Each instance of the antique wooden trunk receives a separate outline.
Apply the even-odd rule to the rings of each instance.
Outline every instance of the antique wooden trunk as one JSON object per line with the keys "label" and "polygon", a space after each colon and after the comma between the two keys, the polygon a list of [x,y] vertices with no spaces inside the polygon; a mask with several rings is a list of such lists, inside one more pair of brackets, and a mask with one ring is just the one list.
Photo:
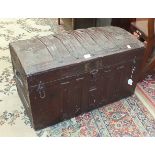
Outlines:
{"label": "antique wooden trunk", "polygon": [[140,70],[140,66],[144,51],[144,45],[133,36],[123,29],[116,27],[110,26],[108,27],[102,27],[76,30],[71,32],[53,35],[27,40],[18,41],[10,44],[10,49],[13,66],[18,92],[21,99],[34,128],[35,129],[40,129],[70,118],[93,109],[113,102],[133,94],[137,81],[137,77]]}

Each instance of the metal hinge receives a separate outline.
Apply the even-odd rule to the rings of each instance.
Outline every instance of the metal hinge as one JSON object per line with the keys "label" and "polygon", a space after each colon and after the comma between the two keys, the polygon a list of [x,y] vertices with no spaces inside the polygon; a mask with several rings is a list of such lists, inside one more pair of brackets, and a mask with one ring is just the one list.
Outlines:
{"label": "metal hinge", "polygon": [[45,88],[45,86],[43,82],[42,84],[41,80],[38,85],[37,91],[39,94],[40,98],[42,98],[42,99],[46,97]]}

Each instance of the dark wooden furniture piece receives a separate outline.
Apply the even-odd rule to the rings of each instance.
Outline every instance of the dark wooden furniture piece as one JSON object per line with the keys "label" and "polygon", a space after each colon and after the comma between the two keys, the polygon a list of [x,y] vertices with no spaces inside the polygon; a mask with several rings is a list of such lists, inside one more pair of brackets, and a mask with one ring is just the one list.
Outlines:
{"label": "dark wooden furniture piece", "polygon": [[72,31],[67,33],[54,35],[33,39],[15,42],[10,44],[10,50],[16,82],[19,95],[31,120],[34,129],[40,129],[78,115],[93,109],[113,102],[133,94],[135,88],[144,51],[144,45],[131,34],[121,28],[109,26],[110,27],[84,29]]}
{"label": "dark wooden furniture piece", "polygon": [[[94,18],[61,18],[61,21],[62,20],[64,24],[63,25],[65,29],[70,30],[81,29],[83,28],[96,27],[96,20],[98,19]],[[60,18],[58,18],[58,22],[59,26],[61,24],[60,20]]]}
{"label": "dark wooden furniture piece", "polygon": [[128,31],[130,31],[130,27],[131,23],[132,22],[136,21],[136,18],[112,18],[111,26],[112,25],[113,26],[117,26],[122,28]]}
{"label": "dark wooden furniture piece", "polygon": [[149,73],[155,69],[155,56],[153,55],[153,51],[155,44],[155,26],[154,19],[152,18],[148,18],[150,19],[146,19],[138,20],[136,21],[131,23],[131,32],[134,33],[132,32],[136,32],[140,35],[138,36],[143,39],[147,42],[146,47],[145,53],[144,56],[141,70],[142,70],[140,77],[141,81],[147,73]]}

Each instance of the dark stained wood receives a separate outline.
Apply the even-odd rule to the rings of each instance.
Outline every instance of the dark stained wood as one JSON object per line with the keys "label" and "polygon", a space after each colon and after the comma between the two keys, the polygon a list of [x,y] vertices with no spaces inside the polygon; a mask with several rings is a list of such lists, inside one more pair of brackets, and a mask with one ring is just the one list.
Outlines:
{"label": "dark stained wood", "polygon": [[136,32],[140,34],[140,39],[142,38],[143,40],[147,42],[146,47],[145,54],[144,52],[143,62],[141,68],[140,80],[144,80],[142,79],[149,73],[154,72],[155,64],[155,58],[153,54],[153,50],[155,46],[155,24],[154,20],[155,20],[154,18],[150,18],[146,19],[138,20],[136,21],[131,23],[131,33]]}
{"label": "dark stained wood", "polygon": [[[139,72],[139,66],[140,66],[144,51],[144,45],[129,33],[126,31],[117,27],[108,27],[83,29],[61,34],[57,34],[28,40],[15,42],[10,44],[10,49],[16,82],[19,95],[24,105],[31,120],[34,129],[40,129],[73,117],[93,109],[121,99],[130,95],[134,92]],[[129,86],[128,82],[129,78],[133,80],[133,84]]]}
{"label": "dark stained wood", "polygon": [[128,31],[130,31],[130,26],[131,22],[133,22],[137,19],[135,18],[112,18],[111,26],[112,25],[113,26],[117,26],[122,28]]}
{"label": "dark stained wood", "polygon": [[[96,27],[96,24],[97,18],[61,18],[62,22],[63,20],[63,25],[66,30],[74,30],[79,29],[92,27]],[[58,23],[60,26],[60,18],[58,18]]]}

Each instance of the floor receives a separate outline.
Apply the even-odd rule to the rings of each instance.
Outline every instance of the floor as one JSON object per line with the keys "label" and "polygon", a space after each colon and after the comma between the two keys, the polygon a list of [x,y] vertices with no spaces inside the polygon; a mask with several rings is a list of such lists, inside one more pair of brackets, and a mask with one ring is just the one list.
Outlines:
{"label": "floor", "polygon": [[0,136],[40,136],[38,137],[47,136],[103,136],[110,136],[114,137],[119,136],[155,136],[155,75],[150,75],[142,82],[138,84],[134,95],[103,107],[96,109],[92,111],[66,121],[62,122],[39,131],[34,131],[31,126],[30,121],[26,114],[17,92],[15,82],[13,78],[12,66],[11,62],[9,49],[8,47],[9,43],[21,39],[26,39],[37,36],[42,36],[56,33],[60,33],[65,31],[62,26],[58,26],[57,19],[0,19]]}

